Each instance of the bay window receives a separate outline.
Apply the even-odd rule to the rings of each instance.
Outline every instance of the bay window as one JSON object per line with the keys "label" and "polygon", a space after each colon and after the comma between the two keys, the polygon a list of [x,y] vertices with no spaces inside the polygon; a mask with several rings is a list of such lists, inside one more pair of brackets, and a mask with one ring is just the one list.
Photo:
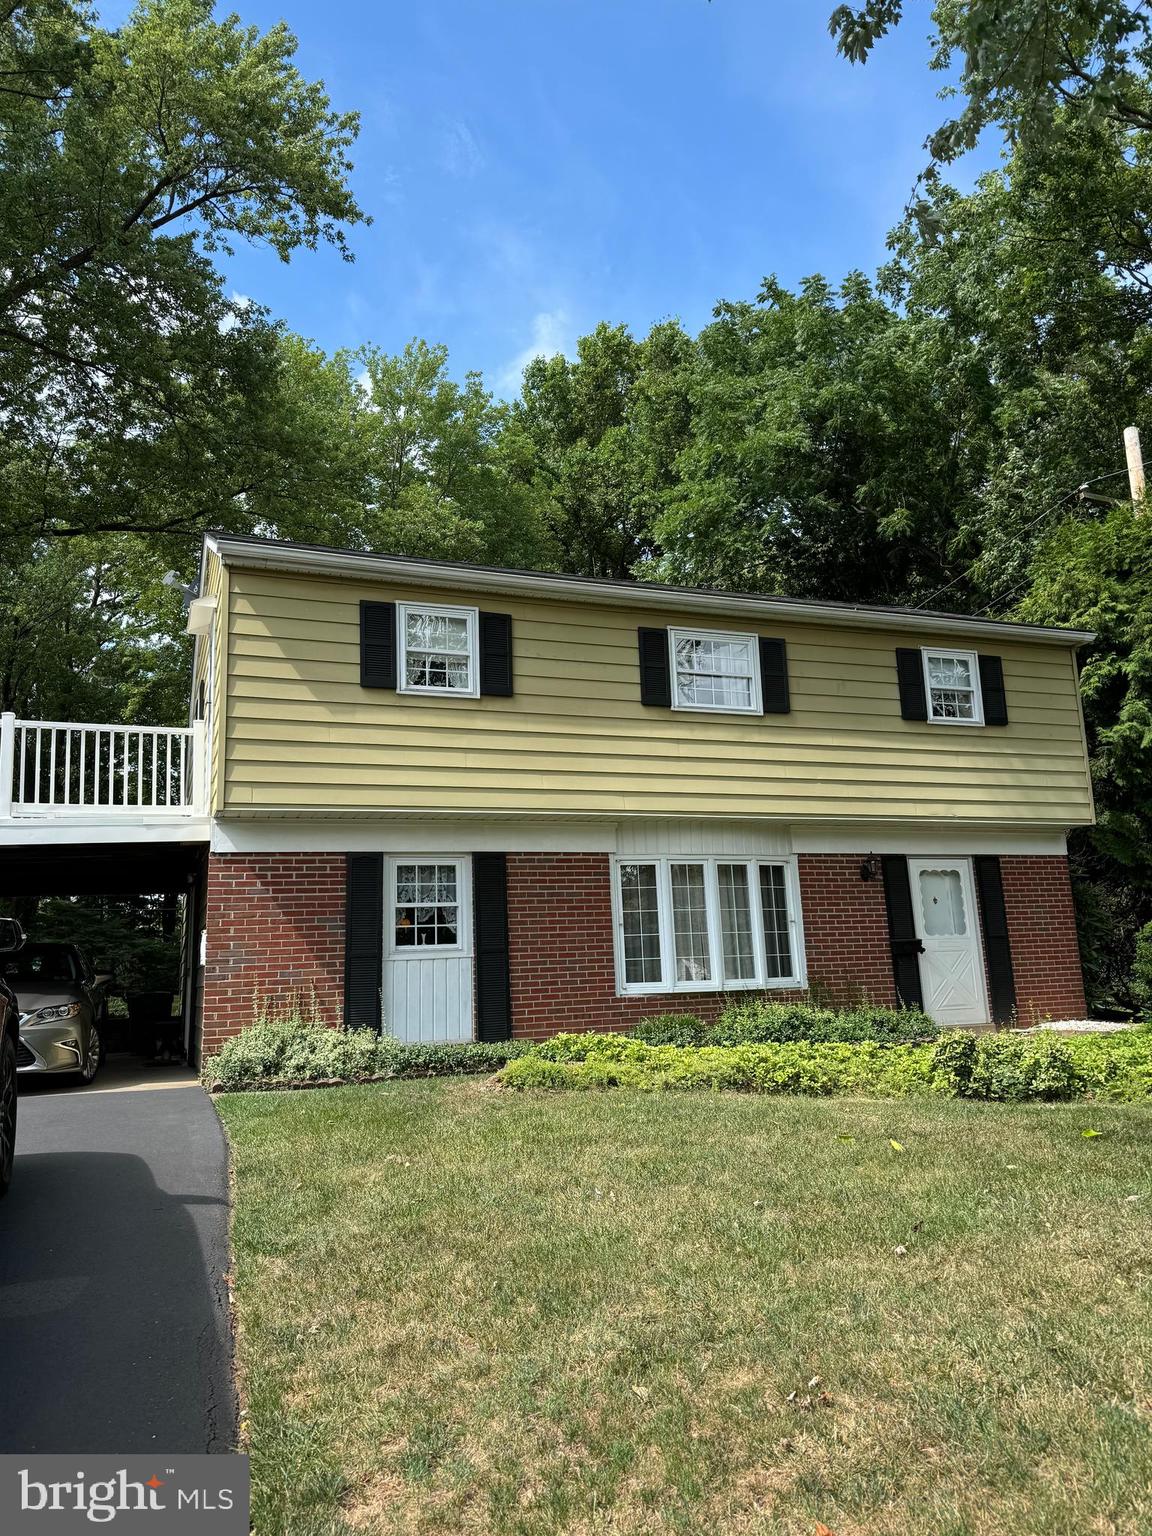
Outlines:
{"label": "bay window", "polygon": [[721,991],[738,988],[804,985],[803,949],[794,863],[788,859],[730,860],[732,859],[617,859],[614,872],[619,988],[624,993],[693,990]]}

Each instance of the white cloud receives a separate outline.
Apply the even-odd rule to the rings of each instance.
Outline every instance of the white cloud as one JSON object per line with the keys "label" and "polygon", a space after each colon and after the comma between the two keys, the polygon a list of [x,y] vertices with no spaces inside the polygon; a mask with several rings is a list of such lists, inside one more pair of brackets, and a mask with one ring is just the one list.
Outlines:
{"label": "white cloud", "polygon": [[575,338],[570,318],[564,309],[537,312],[532,321],[532,338],[529,344],[519,351],[498,374],[495,381],[498,392],[506,396],[518,394],[524,370],[531,361],[539,357],[549,357],[559,354],[570,355],[575,349]]}
{"label": "white cloud", "polygon": [[442,168],[451,175],[464,178],[477,174],[485,166],[485,156],[467,124],[461,120],[451,120],[446,125],[441,136],[439,157]]}
{"label": "white cloud", "polygon": [[[248,310],[254,301],[248,296],[234,290],[229,296],[229,302],[234,311],[242,312]],[[240,323],[238,316],[233,313],[225,316],[220,325],[220,331],[227,333],[235,329]]]}

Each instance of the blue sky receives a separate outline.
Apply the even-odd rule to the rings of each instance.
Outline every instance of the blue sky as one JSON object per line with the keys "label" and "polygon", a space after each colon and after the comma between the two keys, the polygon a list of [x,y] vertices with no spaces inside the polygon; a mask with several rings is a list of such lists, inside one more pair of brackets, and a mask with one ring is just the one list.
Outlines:
{"label": "blue sky", "polygon": [[839,59],[826,29],[831,0],[361,0],[231,0],[244,20],[264,28],[283,16],[299,38],[298,65],[309,78],[324,78],[335,105],[362,113],[353,187],[374,225],[353,230],[354,266],[330,252],[304,253],[286,267],[268,252],[244,248],[226,265],[229,289],[264,302],[293,328],[329,349],[371,342],[392,351],[416,334],[449,345],[453,374],[477,367],[500,394],[514,392],[520,366],[535,351],[566,351],[599,320],[625,321],[638,333],[673,315],[693,330],[706,322],[717,299],[752,297],[769,271],[790,282],[816,270],[837,277],[853,267],[874,268],[924,159],[922,140],[944,111],[927,65],[927,7],[910,7],[911,17],[862,69]]}

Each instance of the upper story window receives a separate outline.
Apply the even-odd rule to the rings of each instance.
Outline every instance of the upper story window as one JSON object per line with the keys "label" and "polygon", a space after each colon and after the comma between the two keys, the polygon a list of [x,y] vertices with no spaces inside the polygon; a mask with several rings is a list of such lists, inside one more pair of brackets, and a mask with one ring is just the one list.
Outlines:
{"label": "upper story window", "polygon": [[762,710],[757,637],[753,635],[678,629],[671,629],[670,634],[672,661],[672,702],[674,708],[712,711],[758,713]]}
{"label": "upper story window", "polygon": [[477,649],[477,609],[435,607],[413,604],[400,604],[398,630],[400,649],[398,679],[400,691],[424,693],[450,693],[454,695],[479,696]]}
{"label": "upper story window", "polygon": [[974,652],[932,649],[924,649],[922,653],[928,706],[927,717],[931,722],[957,724],[983,724],[979,664]]}

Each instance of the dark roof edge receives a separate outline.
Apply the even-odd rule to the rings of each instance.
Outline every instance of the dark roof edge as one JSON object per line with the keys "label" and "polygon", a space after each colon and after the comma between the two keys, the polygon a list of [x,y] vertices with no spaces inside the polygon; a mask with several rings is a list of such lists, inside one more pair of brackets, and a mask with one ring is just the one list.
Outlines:
{"label": "dark roof edge", "polygon": [[227,566],[354,578],[385,578],[402,583],[418,583],[477,588],[494,592],[542,592],[585,601],[638,604],[786,618],[799,622],[820,622],[873,628],[902,626],[954,633],[984,634],[1063,645],[1082,645],[1096,638],[1092,632],[894,606],[857,604],[834,600],[812,600],[615,579],[577,576],[448,562],[418,557],[383,555],[316,545],[212,532],[205,535],[205,550],[213,550]]}

